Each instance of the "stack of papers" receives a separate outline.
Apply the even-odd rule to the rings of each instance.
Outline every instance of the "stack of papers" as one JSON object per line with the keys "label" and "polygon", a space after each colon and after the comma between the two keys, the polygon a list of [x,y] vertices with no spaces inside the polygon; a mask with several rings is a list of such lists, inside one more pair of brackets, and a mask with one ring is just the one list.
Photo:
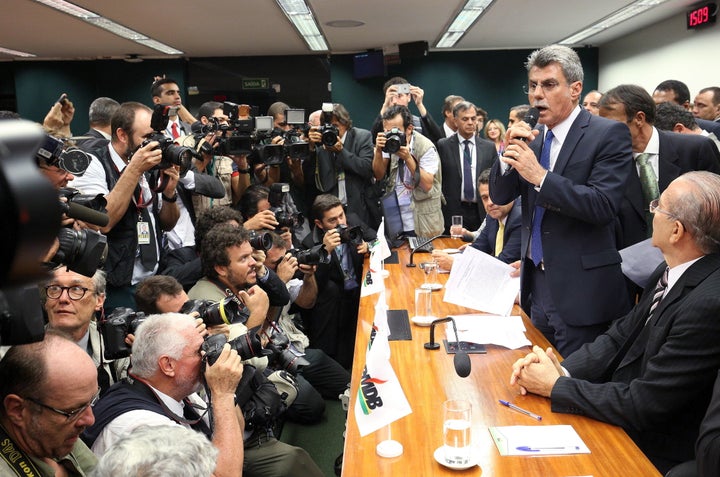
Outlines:
{"label": "stack of papers", "polygon": [[[452,315],[457,327],[459,340],[479,344],[492,344],[502,346],[511,349],[517,349],[526,346],[531,346],[531,342],[527,338],[525,334],[526,329],[520,316],[505,316],[474,314]],[[446,336],[453,336],[452,323],[447,323]]]}
{"label": "stack of papers", "polygon": [[512,426],[490,427],[489,430],[501,455],[520,456],[584,454],[588,454],[591,452],[571,425],[553,425],[541,426]]}

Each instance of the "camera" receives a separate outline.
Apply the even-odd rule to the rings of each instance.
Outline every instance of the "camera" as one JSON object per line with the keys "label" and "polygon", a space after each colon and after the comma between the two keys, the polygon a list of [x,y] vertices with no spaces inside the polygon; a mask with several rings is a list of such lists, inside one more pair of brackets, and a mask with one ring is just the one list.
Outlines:
{"label": "camera", "polygon": [[290,341],[288,337],[280,331],[276,331],[272,335],[266,345],[266,349],[268,349],[273,353],[268,356],[268,366],[277,370],[284,370],[295,376],[300,368],[311,364],[303,357],[295,354],[289,348]]}
{"label": "camera", "polygon": [[324,124],[318,128],[318,131],[321,135],[321,144],[327,147],[332,147],[337,143],[339,136],[339,131],[337,127],[332,124],[332,122],[334,115],[334,107],[333,103],[323,103],[322,106],[321,122]]}
{"label": "camera", "polygon": [[160,163],[153,167],[153,170],[160,170],[167,169],[175,165],[180,166],[180,176],[184,177],[187,172],[190,168],[192,159],[195,153],[191,148],[175,144],[173,139],[166,137],[164,133],[168,123],[171,107],[158,104],[155,106],[151,120],[151,127],[154,132],[142,142],[140,147],[144,147],[152,141],[156,141],[160,144],[157,146],[162,152],[162,158]]}
{"label": "camera", "polygon": [[96,270],[104,265],[107,257],[107,237],[101,233],[88,229],[75,230],[71,228],[61,228],[57,237],[59,244],[59,249],[53,257],[50,262],[54,266],[64,265],[70,270],[85,276],[91,277],[95,274]]}
{"label": "camera", "polygon": [[48,165],[57,167],[70,173],[76,176],[82,176],[86,171],[90,164],[91,158],[87,153],[75,147],[71,147],[65,148],[65,143],[61,140],[45,133],[45,138],[36,153],[36,159],[43,162]]}
{"label": "camera", "polygon": [[206,352],[205,357],[208,363],[212,365],[219,356],[222,350],[223,345],[227,342],[238,354],[242,360],[247,360],[256,357],[268,356],[273,352],[262,347],[259,333],[260,325],[246,331],[248,332],[232,340],[227,341],[224,334],[212,335],[206,338],[201,349]]}
{"label": "camera", "polygon": [[364,237],[361,227],[357,226],[349,227],[346,225],[341,224],[335,229],[338,233],[340,235],[341,243],[349,243],[356,246],[362,244]]}
{"label": "camera", "polygon": [[401,147],[406,145],[406,137],[405,132],[398,128],[393,128],[388,131],[383,132],[386,139],[385,145],[382,151],[390,154],[397,153]]}
{"label": "camera", "polygon": [[325,248],[324,244],[319,244],[307,250],[301,250],[293,249],[289,251],[297,260],[299,265],[317,265],[321,263],[330,263],[330,256]]}
{"label": "camera", "polygon": [[290,187],[288,183],[275,183],[270,186],[268,198],[271,207],[270,209],[274,214],[278,225],[276,231],[281,232],[285,226],[291,230],[302,223],[304,218],[303,215],[290,205],[288,198]]}
{"label": "camera", "polygon": [[269,232],[258,232],[254,230],[250,230],[249,233],[250,237],[249,241],[251,246],[254,250],[261,250],[266,252],[272,248],[272,238]]}
{"label": "camera", "polygon": [[277,137],[283,137],[283,144],[274,144],[270,143],[264,144],[259,148],[259,155],[255,160],[256,164],[261,162],[267,165],[281,165],[285,157],[303,160],[309,157],[309,144],[302,139],[306,125],[304,121],[305,109],[286,109],[285,112],[286,123],[291,127],[288,131],[278,128],[273,128],[267,135],[267,139],[271,140]]}
{"label": "camera", "polygon": [[410,94],[411,89],[411,85],[408,83],[402,83],[396,85],[396,92],[399,94]]}
{"label": "camera", "polygon": [[100,327],[105,347],[104,354],[105,359],[119,359],[129,356],[131,352],[131,347],[124,341],[128,334],[135,334],[139,325],[146,319],[146,315],[142,312],[136,312],[130,308],[118,307],[103,321],[100,322]]}
{"label": "camera", "polygon": [[189,300],[183,304],[180,313],[187,314],[197,313],[198,317],[202,319],[206,326],[213,326],[225,324],[240,323],[246,323],[249,317],[249,313],[246,307],[240,303],[230,295],[219,302],[214,302],[207,300]]}

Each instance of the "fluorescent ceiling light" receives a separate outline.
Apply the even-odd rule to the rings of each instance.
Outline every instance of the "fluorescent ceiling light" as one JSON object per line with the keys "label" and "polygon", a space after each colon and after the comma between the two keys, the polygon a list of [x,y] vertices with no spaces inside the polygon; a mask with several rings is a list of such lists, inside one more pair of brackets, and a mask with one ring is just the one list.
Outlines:
{"label": "fluorescent ceiling light", "polygon": [[487,8],[494,0],[467,0],[464,6],[457,14],[449,26],[435,46],[437,48],[451,48],[464,36],[467,31],[478,19]]}
{"label": "fluorescent ceiling light", "polygon": [[648,10],[668,1],[669,0],[638,0],[623,8],[614,12],[595,23],[584,29],[560,41],[559,44],[570,46],[578,44],[584,40],[616,25],[632,17],[634,17]]}
{"label": "fluorescent ceiling light", "polygon": [[36,57],[36,55],[34,54],[19,51],[11,49],[0,47],[0,54],[5,54],[26,58],[32,57]]}
{"label": "fluorescent ceiling light", "polygon": [[183,52],[166,45],[143,34],[126,27],[106,18],[64,0],[35,0],[36,2],[50,7],[59,11],[76,17],[88,23],[103,29],[123,38],[130,40],[169,55],[181,55]]}
{"label": "fluorescent ceiling light", "polygon": [[305,0],[276,0],[278,4],[288,18],[303,38],[309,48],[314,51],[325,51],[329,50],[327,43],[323,35],[319,29],[315,18]]}

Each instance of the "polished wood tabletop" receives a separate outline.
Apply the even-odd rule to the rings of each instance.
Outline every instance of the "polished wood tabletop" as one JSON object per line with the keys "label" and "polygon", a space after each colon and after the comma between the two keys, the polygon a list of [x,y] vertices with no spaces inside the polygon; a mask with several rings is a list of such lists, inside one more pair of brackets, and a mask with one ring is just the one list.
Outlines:
{"label": "polished wood tabletop", "polygon": [[[392,437],[404,446],[404,454],[395,458],[382,458],[376,454],[376,444],[385,439],[387,428],[360,438],[354,414],[355,403],[374,315],[374,308],[379,294],[361,298],[354,359],[342,475],[346,477],[375,476],[440,476],[457,474],[508,477],[587,476],[602,477],[625,476],[660,476],[657,470],[621,428],[584,417],[550,412],[550,399],[534,395],[521,395],[518,388],[509,385],[512,364],[530,351],[529,347],[513,350],[493,345],[487,345],[487,354],[470,354],[472,370],[467,378],[458,377],[453,366],[453,356],[446,353],[443,347],[437,351],[426,350],[422,345],[429,340],[429,328],[411,324],[412,341],[390,341],[391,363],[412,409],[411,414],[396,421],[389,426]],[[556,424],[572,425],[592,453],[561,456],[500,456],[487,428],[491,426],[527,425],[551,425]],[[449,469],[435,462],[433,452],[443,444],[442,423],[442,403],[449,399],[466,399],[472,402],[472,441],[477,453],[479,466],[461,471]],[[404,246],[398,249],[399,264],[384,265],[390,276],[385,280],[388,309],[406,309],[411,318],[414,314],[414,289],[425,281],[420,267],[408,268],[409,250]],[[442,302],[444,290],[433,292],[435,315],[440,317],[477,311]],[[523,314],[527,338],[533,343],[546,348],[548,343]],[[498,399],[506,400],[543,417],[539,421],[500,405]],[[461,243],[453,238],[434,241],[435,249],[458,247]],[[436,327],[436,341],[445,339],[444,324]],[[415,263],[430,260],[428,253],[416,253]],[[441,273],[440,282],[446,283],[448,275]],[[517,305],[512,314],[522,314]]]}

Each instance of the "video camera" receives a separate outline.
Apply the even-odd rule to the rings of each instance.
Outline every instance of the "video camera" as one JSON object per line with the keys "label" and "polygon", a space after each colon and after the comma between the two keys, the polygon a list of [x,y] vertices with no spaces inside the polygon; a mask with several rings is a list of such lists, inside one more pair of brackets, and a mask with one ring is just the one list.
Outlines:
{"label": "video camera", "polygon": [[225,324],[240,323],[245,324],[249,317],[249,313],[246,307],[242,305],[233,297],[229,296],[218,302],[214,302],[207,300],[189,300],[183,304],[180,313],[187,314],[197,313],[198,317],[202,319],[206,326],[215,326]]}
{"label": "video camera", "polygon": [[270,131],[269,138],[271,140],[276,137],[283,137],[283,145],[267,143],[262,146],[260,154],[263,163],[267,165],[281,165],[285,157],[303,160],[309,157],[309,143],[303,140],[303,135],[306,134],[305,109],[285,109],[285,120],[290,129],[286,131],[279,128],[275,128]]}
{"label": "video camera", "polygon": [[128,334],[135,334],[139,326],[148,317],[142,312],[136,312],[130,308],[118,307],[103,321],[100,322],[100,328],[105,346],[104,355],[105,359],[119,359],[129,356],[131,352],[131,347],[124,341]]}
{"label": "video camera", "polygon": [[275,183],[270,186],[268,201],[271,207],[270,210],[274,213],[277,223],[278,221],[277,232],[281,232],[284,227],[288,227],[291,231],[296,227],[301,225],[304,219],[303,215],[294,208],[290,203],[288,199],[290,188],[289,183]]}
{"label": "video camera", "polygon": [[56,138],[46,133],[43,142],[36,153],[36,160],[50,166],[54,166],[66,171],[76,176],[82,176],[86,171],[90,164],[91,158],[87,153],[73,146],[67,147],[65,143],[62,139]]}
{"label": "video camera", "polygon": [[273,118],[269,116],[257,116],[257,106],[250,106],[246,104],[239,105],[231,102],[223,102],[223,112],[228,118],[228,123],[222,123],[216,118],[209,118],[209,123],[201,126],[196,136],[196,141],[205,136],[212,133],[216,134],[215,149],[219,155],[251,155],[261,141],[269,136],[273,126]]}
{"label": "video camera", "polygon": [[184,177],[188,170],[190,169],[195,152],[191,148],[175,144],[174,140],[167,137],[164,133],[171,115],[177,115],[177,108],[158,104],[154,108],[151,120],[151,126],[153,133],[146,139],[142,143],[139,147],[143,147],[153,141],[157,141],[162,152],[162,161],[151,169],[157,171],[167,169],[175,165],[180,166],[180,176]]}
{"label": "video camera", "polygon": [[382,151],[390,154],[397,153],[402,146],[406,146],[406,136],[403,130],[397,128],[393,128],[388,131],[383,132],[386,139],[385,145]]}

